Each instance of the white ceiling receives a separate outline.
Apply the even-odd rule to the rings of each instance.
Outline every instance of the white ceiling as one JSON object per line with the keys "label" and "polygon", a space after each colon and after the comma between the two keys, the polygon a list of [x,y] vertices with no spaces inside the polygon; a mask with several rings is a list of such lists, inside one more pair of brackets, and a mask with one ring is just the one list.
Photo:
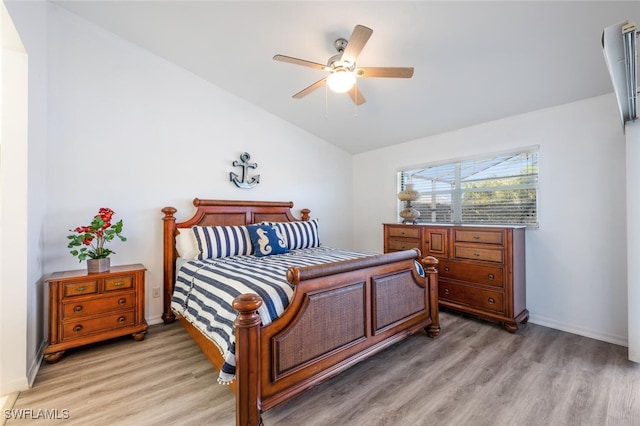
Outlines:
{"label": "white ceiling", "polygon": [[[602,53],[601,38],[603,27],[626,20],[640,23],[640,1],[585,1],[411,1],[338,2],[318,1],[121,1],[79,1],[55,0],[56,4],[174,63],[289,122],[352,153],[358,153],[509,116],[609,93],[612,87]],[[358,58],[358,66],[413,66],[416,72],[412,79],[359,79],[359,88],[368,101],[356,109],[347,94],[328,93],[322,88],[297,101],[290,96],[325,76],[323,71],[274,61],[273,54],[282,54],[321,63],[336,53],[333,43],[339,36],[348,39],[356,23],[370,27],[374,32]]]}

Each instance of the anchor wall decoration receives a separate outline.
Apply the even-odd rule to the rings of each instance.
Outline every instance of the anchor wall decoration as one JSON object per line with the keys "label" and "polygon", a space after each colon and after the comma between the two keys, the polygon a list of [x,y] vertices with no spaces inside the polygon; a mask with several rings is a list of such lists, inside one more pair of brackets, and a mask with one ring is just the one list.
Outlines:
{"label": "anchor wall decoration", "polygon": [[258,184],[260,179],[260,175],[252,176],[249,180],[248,172],[249,167],[253,169],[257,168],[257,163],[250,163],[249,161],[251,157],[249,153],[245,152],[239,156],[241,161],[233,161],[232,165],[235,167],[242,167],[242,177],[239,181],[239,177],[235,172],[230,172],[230,179],[237,187],[245,189],[249,189]]}

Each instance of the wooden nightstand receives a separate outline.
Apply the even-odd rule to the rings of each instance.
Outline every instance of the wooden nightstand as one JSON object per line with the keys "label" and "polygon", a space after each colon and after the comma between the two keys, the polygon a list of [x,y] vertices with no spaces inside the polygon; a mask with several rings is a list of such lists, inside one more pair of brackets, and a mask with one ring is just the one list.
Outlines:
{"label": "wooden nightstand", "polygon": [[65,350],[129,334],[137,341],[143,340],[148,328],[144,317],[145,307],[145,267],[140,264],[111,267],[110,271],[102,273],[88,274],[86,270],[76,270],[52,273],[47,280],[49,287],[49,343],[44,352],[44,359],[50,363],[56,363],[64,354]]}

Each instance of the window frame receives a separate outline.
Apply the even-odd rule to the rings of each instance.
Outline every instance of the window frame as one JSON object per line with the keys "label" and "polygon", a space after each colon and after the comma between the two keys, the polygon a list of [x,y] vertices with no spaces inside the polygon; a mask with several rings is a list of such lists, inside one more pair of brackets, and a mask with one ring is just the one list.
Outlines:
{"label": "window frame", "polygon": [[[535,145],[518,149],[447,160],[400,168],[397,173],[397,187],[399,192],[404,189],[405,182],[414,184],[421,195],[420,200],[412,202],[412,207],[422,210],[417,223],[426,224],[475,225],[484,226],[521,226],[529,228],[539,228],[538,202],[539,198],[539,146]],[[472,211],[473,204],[465,203],[464,194],[479,193],[483,192],[499,192],[503,194],[502,203],[507,208],[501,209],[499,204],[484,203],[487,212],[480,211],[486,216],[494,215],[504,219],[499,221],[483,220],[473,220],[474,213],[465,215],[473,219],[464,219],[463,210]],[[504,169],[511,174],[492,176],[486,171],[495,170],[516,158],[527,158],[526,167],[514,173],[515,167]],[[433,176],[428,179],[433,189],[426,191],[415,181],[420,179],[419,173],[435,173],[439,170],[450,179],[442,179],[440,187],[433,183],[439,179]],[[508,184],[482,187],[484,183],[509,180],[515,181]],[[398,199],[397,208],[398,213],[407,206]],[[473,170],[466,177],[461,176],[463,167]],[[424,210],[431,211],[431,217],[424,214]],[[481,178],[469,179],[470,176],[482,176],[487,175]],[[449,205],[449,216],[447,220],[446,205]],[[450,183],[453,187],[443,189],[443,187]],[[483,214],[477,214],[474,219],[479,219]],[[517,166],[523,167],[523,163],[515,162]],[[432,200],[423,200],[428,195]],[[517,191],[515,197],[512,191]],[[425,208],[424,204],[432,206]],[[510,190],[512,194],[505,193]]]}

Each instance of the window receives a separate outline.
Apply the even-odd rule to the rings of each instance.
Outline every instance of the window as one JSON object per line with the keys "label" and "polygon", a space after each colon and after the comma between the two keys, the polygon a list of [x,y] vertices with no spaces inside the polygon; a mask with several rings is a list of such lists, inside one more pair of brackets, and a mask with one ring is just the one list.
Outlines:
{"label": "window", "polygon": [[405,183],[412,183],[415,190],[420,193],[420,198],[412,203],[412,207],[421,212],[418,222],[427,223],[480,224],[512,225],[516,224],[537,227],[538,153],[536,148],[525,151],[430,165],[404,170],[399,173],[400,190],[404,189]]}

